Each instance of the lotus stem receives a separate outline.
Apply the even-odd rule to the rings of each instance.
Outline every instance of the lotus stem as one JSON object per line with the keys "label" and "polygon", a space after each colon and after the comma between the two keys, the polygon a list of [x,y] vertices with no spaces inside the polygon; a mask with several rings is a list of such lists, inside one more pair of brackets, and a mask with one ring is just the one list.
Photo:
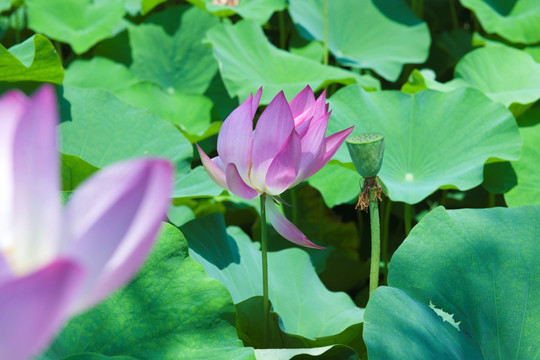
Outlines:
{"label": "lotus stem", "polygon": [[323,12],[324,32],[324,46],[323,59],[323,63],[324,65],[328,65],[329,61],[328,44],[328,7],[327,0],[323,0]]}
{"label": "lotus stem", "polygon": [[370,297],[373,292],[378,286],[379,277],[380,257],[381,250],[380,233],[379,211],[378,202],[377,190],[378,189],[374,188],[370,190],[370,206],[369,204],[370,212],[371,234],[372,251],[371,253],[370,276],[370,286],[369,293]]}
{"label": "lotus stem", "polygon": [[413,12],[414,12],[419,19],[423,19],[423,5],[424,1],[422,0],[412,0],[412,4],[411,2]]}
{"label": "lotus stem", "polygon": [[269,347],[269,302],[268,279],[268,271],[267,248],[267,226],[266,219],[265,198],[265,194],[260,196],[261,220],[261,241],[262,263],[263,291],[263,304],[264,320],[263,337],[264,347],[267,348]]}
{"label": "lotus stem", "polygon": [[404,219],[405,235],[408,236],[412,228],[412,222],[411,209],[411,205],[407,203],[405,203],[404,210]]}
{"label": "lotus stem", "polygon": [[291,200],[292,214],[292,220],[293,224],[297,225],[298,223],[298,208],[297,204],[298,204],[296,187],[294,187],[290,189]]}
{"label": "lotus stem", "polygon": [[439,204],[446,207],[447,198],[448,194],[448,190],[444,189],[441,193],[441,197],[439,201]]}
{"label": "lotus stem", "polygon": [[280,36],[280,47],[281,49],[285,49],[286,45],[286,41],[285,26],[284,12],[282,11],[278,13],[279,30]]}
{"label": "lotus stem", "polygon": [[457,16],[456,5],[455,0],[450,0],[449,4],[450,8],[451,15],[453,28],[455,29],[459,28],[459,24]]}
{"label": "lotus stem", "polygon": [[382,232],[382,257],[384,265],[385,275],[386,276],[388,272],[388,247],[389,227],[389,223],[391,211],[392,204],[391,200],[387,197],[384,208],[382,226],[383,231]]}
{"label": "lotus stem", "polygon": [[496,207],[496,198],[495,194],[490,192],[488,195],[488,207],[493,208],[491,207]]}

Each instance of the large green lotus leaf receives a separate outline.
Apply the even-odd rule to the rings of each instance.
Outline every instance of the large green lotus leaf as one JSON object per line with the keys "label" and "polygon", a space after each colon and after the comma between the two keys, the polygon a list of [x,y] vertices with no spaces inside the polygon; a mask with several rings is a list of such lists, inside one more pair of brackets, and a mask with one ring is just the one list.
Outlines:
{"label": "large green lotus leaf", "polygon": [[142,7],[141,11],[143,15],[147,14],[149,12],[155,7],[160,4],[166,1],[167,0],[142,0],[141,7]]}
{"label": "large green lotus leaf", "polygon": [[72,63],[66,72],[64,84],[82,88],[101,89],[110,92],[133,107],[147,109],[153,114],[176,125],[185,132],[195,135],[202,135],[210,127],[212,104],[210,99],[202,95],[190,94],[173,91],[168,91],[153,83],[138,80],[134,73],[123,65],[105,58],[95,57],[90,60],[77,60]]}
{"label": "large green lotus leaf", "polygon": [[169,10],[176,15],[176,24],[180,18],[180,24],[172,36],[167,33],[164,26],[150,23],[129,27],[129,34],[132,51],[133,61],[131,69],[140,80],[151,82],[158,85],[170,93],[177,92],[196,94],[203,94],[208,87],[217,70],[217,62],[213,59],[211,49],[203,44],[202,40],[207,30],[218,23],[218,19],[202,10],[195,7],[177,7]]}
{"label": "large green lotus leaf", "polygon": [[64,91],[64,97],[70,103],[71,121],[65,121],[60,125],[61,133],[61,151],[68,154],[77,156],[94,166],[100,168],[122,159],[146,156],[158,156],[167,158],[177,165],[177,173],[182,174],[189,170],[192,153],[192,147],[188,140],[171,124],[143,110],[134,108],[118,99],[109,93],[101,90],[76,88],[65,86]]}
{"label": "large green lotus leaf", "polygon": [[[263,296],[255,296],[236,304],[237,315],[236,320],[236,324],[237,332],[244,345],[255,348],[288,349],[302,349],[317,348],[339,344],[346,349],[345,353],[362,356],[368,354],[362,336],[362,323],[355,324],[339,334],[312,339],[292,334],[286,333],[283,328],[279,314],[273,311],[270,312],[270,317],[268,333],[268,340],[265,341],[263,324],[264,324]],[[343,356],[337,359],[342,359],[347,357]],[[275,353],[276,357],[280,353]],[[271,302],[269,307],[272,308]],[[258,356],[263,354],[255,354]]]}
{"label": "large green lotus leaf", "polygon": [[237,99],[234,99],[228,94],[224,84],[219,73],[217,73],[213,79],[210,86],[206,92],[205,91],[205,96],[209,97],[212,101],[214,105],[214,118],[222,120],[225,120],[228,116],[239,104]]}
{"label": "large green lotus leaf", "polygon": [[124,65],[102,57],[94,57],[89,60],[76,60],[71,63],[65,74],[64,85],[80,88],[93,89],[99,89],[114,93],[127,87],[135,86],[139,82],[135,75],[127,68]]}
{"label": "large green lotus leaf", "polygon": [[519,43],[530,44],[535,43],[540,41],[540,3],[534,0],[460,0],[461,4],[465,7],[473,11],[485,31],[489,33],[495,33],[512,42]]}
{"label": "large green lotus leaf", "polygon": [[77,156],[65,154],[61,154],[61,169],[62,191],[72,191],[87,178],[94,173],[100,169],[88,163]]}
{"label": "large green lotus leaf", "polygon": [[187,174],[176,179],[174,189],[175,189],[172,196],[175,198],[186,197],[211,197],[216,196],[222,193],[224,189],[215,184],[213,180],[207,174],[203,166],[198,166]]}
{"label": "large green lotus leaf", "polygon": [[484,167],[484,179],[482,186],[491,193],[496,194],[505,194],[517,185],[517,176],[509,161],[504,161],[502,162],[493,162],[487,163]]}
{"label": "large green lotus leaf", "polygon": [[[67,360],[137,360],[136,358],[129,356],[113,356],[111,357],[104,355],[93,353],[88,353],[84,352],[79,354],[74,355],[70,355]],[[45,355],[40,358],[46,360],[52,359],[51,360],[56,358],[52,358],[47,357],[47,355]]]}
{"label": "large green lotus leaf", "polygon": [[220,71],[230,97],[238,96],[242,101],[262,85],[264,89],[261,100],[261,104],[268,104],[279,91],[283,90],[289,100],[308,84],[315,90],[334,82],[345,84],[357,82],[370,89],[377,89],[381,86],[373,77],[363,76],[331,66],[325,66],[319,63],[277,48],[268,41],[260,27],[252,21],[243,20],[233,25],[226,23],[221,24],[208,31],[206,39],[212,46],[215,57],[220,65]]}
{"label": "large green lotus leaf", "polygon": [[217,281],[207,276],[201,266],[188,257],[188,248],[185,238],[177,228],[165,223],[156,245],[146,263],[135,279],[126,287],[93,309],[72,319],[56,339],[44,356],[38,359],[45,360],[67,359],[82,353],[92,353],[108,356],[131,356],[135,359],[172,359],[255,359],[253,349],[243,347],[237,336],[234,324],[235,308],[225,287]]}
{"label": "large green lotus leaf", "polygon": [[68,1],[62,0],[25,0],[27,11],[29,28],[37,32],[42,33],[53,39],[68,43],[77,54],[84,53],[99,41],[114,35],[121,20],[125,13],[123,0],[72,0]]}
{"label": "large green lotus leaf", "polygon": [[243,18],[255,21],[261,25],[266,23],[274,12],[283,10],[285,7],[285,0],[240,0],[236,6],[214,4],[212,0],[188,0],[189,2],[206,10],[214,15],[224,17],[236,14],[240,15]]}
{"label": "large green lotus leaf", "polygon": [[528,204],[540,204],[540,112],[540,108],[534,108],[523,115],[520,119],[520,132],[524,142],[520,159],[511,163],[517,177],[517,185],[504,195],[507,205],[513,207]]}
{"label": "large green lotus leaf", "polygon": [[[460,60],[455,69],[455,78],[444,84],[438,82],[432,78],[424,75],[424,87],[442,91],[449,91],[466,86],[478,89],[493,100],[501,103],[508,107],[514,103],[521,104],[533,103],[540,98],[540,65],[529,54],[524,51],[504,46],[487,46],[475,50],[467,54]],[[404,88],[405,92],[415,92]],[[423,89],[419,88],[414,91]]]}
{"label": "large green lotus leaf", "polygon": [[[341,64],[360,68],[371,68],[388,80],[396,81],[405,63],[422,63],[428,58],[430,43],[430,35],[428,27],[425,23],[418,19],[403,0],[342,0],[338,1],[327,1],[328,13],[328,48]],[[291,0],[289,9],[292,17],[301,33],[306,33],[306,37],[324,41],[324,31],[323,0]]]}
{"label": "large green lotus leaf", "polygon": [[318,41],[313,40],[315,41],[311,41],[304,45],[299,45],[296,47],[291,44],[289,51],[294,54],[299,55],[306,58],[316,60],[319,62],[323,62],[324,52],[324,45]]}
{"label": "large green lotus leaf", "polygon": [[328,346],[308,349],[304,348],[296,349],[255,349],[255,354],[258,360],[302,360],[309,359],[332,360],[358,360],[358,357],[353,350],[344,346],[337,345],[335,346]]}
{"label": "large green lotus leaf", "polygon": [[[352,85],[339,90],[330,100],[330,107],[334,110],[328,126],[329,134],[354,125],[353,135],[368,132],[379,132],[385,135],[385,153],[379,176],[386,186],[387,194],[393,201],[401,201],[413,204],[420,201],[442,186],[452,186],[462,190],[473,188],[482,182],[484,163],[490,158],[513,160],[518,159],[522,143],[516,122],[509,110],[502,105],[491,101],[479,91],[469,88],[463,88],[448,93],[428,90],[409,95],[399,91],[365,92],[360,86]],[[343,163],[351,162],[347,149],[343,147],[336,153],[335,158]]]}
{"label": "large green lotus leaf", "polygon": [[136,85],[119,90],[115,94],[122,100],[135,107],[145,108],[162,119],[166,120],[178,126],[181,130],[194,135],[203,135],[210,126],[213,103],[209,98],[201,95],[165,91],[160,87],[152,83],[138,83]]}
{"label": "large green lotus leaf", "polygon": [[132,16],[135,16],[141,12],[142,8],[141,0],[123,0],[125,11]]}
{"label": "large green lotus leaf", "polygon": [[355,198],[360,192],[360,176],[356,171],[350,162],[349,167],[336,161],[332,160],[328,164],[308,180],[309,184],[320,191],[327,206],[331,208],[336,205],[349,202]]}
{"label": "large green lotus leaf", "polygon": [[0,12],[11,9],[12,5],[12,0],[0,0]]}
{"label": "large green lotus leaf", "polygon": [[[297,248],[268,253],[269,273],[269,296],[275,310],[282,318],[284,331],[312,339],[339,334],[351,326],[363,322],[363,309],[357,308],[349,296],[344,293],[334,293],[327,290],[319,279],[307,253]],[[208,274],[225,284],[231,294],[235,304],[258,295],[262,295],[261,255],[258,244],[253,242],[238,228],[232,227],[226,232],[223,218],[218,213],[186,224],[180,228],[188,240],[191,256],[204,267]]]}
{"label": "large green lotus leaf", "polygon": [[57,84],[61,84],[64,77],[64,70],[60,59],[54,47],[48,39],[40,34],[36,34],[19,44],[7,49],[0,44],[0,81],[7,81],[11,82],[26,81],[51,82]]}
{"label": "large green lotus leaf", "polygon": [[389,272],[388,287],[379,288],[373,293],[366,309],[364,335],[370,359],[534,359],[540,352],[540,247],[539,206],[526,206],[517,208],[469,209],[448,211],[441,207],[435,209],[423,218],[393,256]]}

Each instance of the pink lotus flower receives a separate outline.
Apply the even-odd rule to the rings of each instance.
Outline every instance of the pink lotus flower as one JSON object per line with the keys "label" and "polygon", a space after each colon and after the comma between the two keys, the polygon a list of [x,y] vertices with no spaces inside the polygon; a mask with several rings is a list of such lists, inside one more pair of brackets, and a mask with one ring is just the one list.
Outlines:
{"label": "pink lotus flower", "polygon": [[224,122],[218,136],[217,147],[218,156],[210,159],[198,145],[197,146],[202,162],[209,176],[220,186],[245,199],[253,199],[262,194],[267,194],[265,201],[270,221],[278,233],[291,242],[307,247],[322,248],[308,240],[304,234],[283,216],[274,202],[274,198],[289,188],[294,186],[320,170],[332,157],[352,130],[352,127],[324,138],[330,114],[324,92],[316,101],[312,89],[308,86],[288,103],[283,93],[279,93],[266,108],[258,120],[255,130],[253,130],[253,119],[258,106],[262,92],[262,87],[253,98],[252,95],[230,114]]}
{"label": "pink lotus flower", "polygon": [[166,160],[150,159],[126,161],[100,171],[74,192],[65,208],[61,208],[58,154],[56,148],[56,127],[58,120],[56,100],[53,88],[45,86],[30,98],[17,91],[12,91],[0,97],[0,359],[21,360],[34,355],[45,347],[69,317],[96,304],[131,278],[144,260],[154,241],[169,204],[169,196],[172,180],[172,167]]}

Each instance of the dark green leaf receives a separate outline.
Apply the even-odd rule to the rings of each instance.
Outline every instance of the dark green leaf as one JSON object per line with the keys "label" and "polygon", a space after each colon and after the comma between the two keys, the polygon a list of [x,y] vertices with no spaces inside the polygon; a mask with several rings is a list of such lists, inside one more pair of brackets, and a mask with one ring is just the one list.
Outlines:
{"label": "dark green leaf", "polygon": [[66,154],[62,154],[61,158],[62,184],[62,191],[72,191],[81,183],[87,178],[99,169],[76,156]]}
{"label": "dark green leaf", "polygon": [[441,207],[434,209],[421,220],[392,258],[388,281],[390,287],[381,287],[373,293],[366,309],[364,335],[370,359],[440,359],[533,359],[539,354],[540,314],[540,249],[538,245],[540,206],[527,206],[511,209],[503,208],[448,211]]}
{"label": "dark green leaf", "polygon": [[245,348],[237,337],[234,325],[235,310],[230,297],[225,288],[217,281],[207,276],[201,266],[188,257],[188,250],[185,238],[173,225],[164,224],[161,235],[149,259],[138,275],[129,285],[95,308],[71,320],[46,353],[38,359],[46,360],[69,359],[73,356],[77,359],[88,359],[81,353],[93,353],[109,356],[121,355],[124,360],[127,355],[140,360],[217,359],[255,360],[253,349]]}
{"label": "dark green leaf", "polygon": [[[362,323],[363,310],[356,307],[348,295],[344,293],[333,293],[327,290],[319,279],[307,254],[298,248],[293,248],[269,253],[269,296],[277,312],[283,321],[282,329],[286,332],[312,339],[340,334],[349,327]],[[261,255],[257,243],[253,243],[239,228],[229,228],[226,234],[223,218],[216,214],[208,217],[198,219],[184,225],[181,229],[188,239],[191,256],[204,267],[208,274],[222,282],[229,290],[236,304],[257,295],[262,295]]]}

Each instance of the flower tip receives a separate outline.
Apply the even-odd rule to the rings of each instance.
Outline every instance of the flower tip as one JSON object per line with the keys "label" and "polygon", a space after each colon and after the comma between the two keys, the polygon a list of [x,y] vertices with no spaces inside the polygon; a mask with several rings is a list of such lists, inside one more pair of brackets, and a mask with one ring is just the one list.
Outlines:
{"label": "flower tip", "polygon": [[323,250],[326,249],[325,247],[321,246],[318,245],[313,243],[306,238],[305,240],[305,244],[307,245],[303,245],[306,247],[319,250]]}
{"label": "flower tip", "polygon": [[38,99],[42,101],[56,102],[56,95],[54,87],[50,84],[46,83],[36,90],[32,96],[32,98]]}

